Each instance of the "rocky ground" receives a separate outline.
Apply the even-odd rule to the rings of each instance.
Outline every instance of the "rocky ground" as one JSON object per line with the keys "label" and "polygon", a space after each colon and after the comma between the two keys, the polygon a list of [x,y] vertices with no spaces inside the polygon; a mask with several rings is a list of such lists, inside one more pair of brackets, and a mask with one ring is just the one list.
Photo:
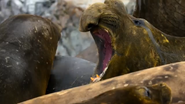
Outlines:
{"label": "rocky ground", "polygon": [[[30,14],[37,15],[51,19],[52,21],[60,26],[61,30],[61,34],[62,36],[58,44],[57,55],[68,56],[75,56],[88,47],[94,42],[89,32],[85,33],[79,32],[78,27],[80,17],[82,14],[85,8],[86,8],[90,5],[96,2],[102,2],[105,0],[80,0],[82,1],[76,0],[0,0],[0,23],[10,16],[20,14]],[[123,0],[124,4],[129,6],[126,7],[126,8],[129,14],[132,14],[135,4],[135,0],[133,0],[129,2],[129,0]]]}

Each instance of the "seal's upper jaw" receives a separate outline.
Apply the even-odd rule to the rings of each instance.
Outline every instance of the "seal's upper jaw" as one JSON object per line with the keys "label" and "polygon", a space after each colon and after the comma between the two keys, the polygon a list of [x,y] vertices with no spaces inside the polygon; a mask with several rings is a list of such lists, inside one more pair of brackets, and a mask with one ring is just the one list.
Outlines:
{"label": "seal's upper jaw", "polygon": [[99,18],[105,9],[107,7],[102,3],[96,3],[90,6],[90,7],[86,9],[80,19],[80,25],[79,30],[82,32],[86,32],[91,30],[92,28],[93,27],[98,26],[99,22]]}
{"label": "seal's upper jaw", "polygon": [[[120,19],[115,15],[117,15],[122,18],[127,15],[127,13],[124,6],[123,2],[119,0],[105,0],[105,2],[103,3],[96,3],[87,8],[84,12],[80,19],[80,25],[79,30],[82,32],[86,32],[91,30],[92,28],[101,24],[100,21],[101,23],[102,18],[104,18],[106,17],[102,15],[114,15],[115,19]],[[110,22],[108,19],[107,22]]]}

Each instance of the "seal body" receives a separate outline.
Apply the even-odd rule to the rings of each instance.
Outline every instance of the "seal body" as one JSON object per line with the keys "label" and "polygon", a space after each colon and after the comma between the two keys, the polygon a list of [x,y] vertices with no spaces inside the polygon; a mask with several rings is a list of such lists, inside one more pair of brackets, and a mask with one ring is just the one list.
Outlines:
{"label": "seal body", "polygon": [[[180,1],[158,0],[153,1],[147,0],[137,0],[136,6],[136,10],[134,13],[134,17],[140,18],[144,18],[145,19],[157,28],[162,31],[170,35],[174,36],[183,37],[185,36],[185,32],[184,27],[185,29],[185,22],[184,24],[185,18],[184,19],[185,9],[185,1]],[[172,15],[173,14],[175,15]]]}
{"label": "seal body", "polygon": [[99,55],[99,62],[95,71],[95,74],[100,74],[101,80],[103,80],[117,76],[149,68],[172,63],[176,62],[185,61],[185,45],[184,47],[185,41],[185,37],[178,37],[174,35],[169,35],[159,30],[151,24],[146,20],[138,18],[133,17],[127,14],[123,3],[119,0],[105,0],[105,3],[96,3],[90,6],[84,12],[81,18],[80,25],[80,30],[84,32],[90,31],[96,43],[98,49]]}
{"label": "seal body", "polygon": [[83,59],[73,57],[65,56],[56,56],[54,62],[53,67],[53,71],[52,69],[51,74],[47,90],[47,93],[51,93],[63,90],[70,88],[79,86],[87,84],[89,84],[90,80],[90,76],[91,78],[94,71],[96,64]]}
{"label": "seal body", "polygon": [[0,104],[13,104],[45,94],[53,62],[58,41],[60,37],[60,32],[56,25],[55,25],[49,20],[41,17],[30,15],[18,15],[9,18],[0,24]]}

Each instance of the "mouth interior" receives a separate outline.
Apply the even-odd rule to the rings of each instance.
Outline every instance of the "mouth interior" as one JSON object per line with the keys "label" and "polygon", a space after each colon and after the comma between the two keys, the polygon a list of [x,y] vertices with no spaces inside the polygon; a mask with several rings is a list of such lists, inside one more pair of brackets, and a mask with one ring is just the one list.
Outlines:
{"label": "mouth interior", "polygon": [[97,66],[97,72],[95,72],[95,74],[99,74],[100,75],[105,69],[106,67],[107,69],[110,60],[114,52],[111,44],[111,38],[108,31],[104,29],[96,29],[92,31],[91,32],[91,33],[96,43],[98,49],[99,55],[99,62]]}

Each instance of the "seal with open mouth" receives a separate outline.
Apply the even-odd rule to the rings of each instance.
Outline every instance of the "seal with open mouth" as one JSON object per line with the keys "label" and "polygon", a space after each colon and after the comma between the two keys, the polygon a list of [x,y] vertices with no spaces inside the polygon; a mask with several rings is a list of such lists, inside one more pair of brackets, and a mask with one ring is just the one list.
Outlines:
{"label": "seal with open mouth", "polygon": [[168,35],[159,30],[152,25],[148,22],[146,20],[133,17],[127,14],[125,10],[124,4],[119,0],[105,0],[105,3],[97,3],[92,5],[87,9],[86,9],[81,18],[80,23],[80,30],[84,32],[90,31],[96,43],[98,49],[99,55],[99,62],[96,69],[95,74],[100,75],[101,80],[109,78],[136,71],[165,64],[176,62],[183,61],[185,60],[185,37],[177,37]]}
{"label": "seal with open mouth", "polygon": [[161,84],[157,84],[150,86],[143,86],[139,85],[135,86],[129,86],[105,92],[91,99],[77,104],[170,104],[171,102],[171,91],[169,87],[165,84],[163,83],[159,83]]}

